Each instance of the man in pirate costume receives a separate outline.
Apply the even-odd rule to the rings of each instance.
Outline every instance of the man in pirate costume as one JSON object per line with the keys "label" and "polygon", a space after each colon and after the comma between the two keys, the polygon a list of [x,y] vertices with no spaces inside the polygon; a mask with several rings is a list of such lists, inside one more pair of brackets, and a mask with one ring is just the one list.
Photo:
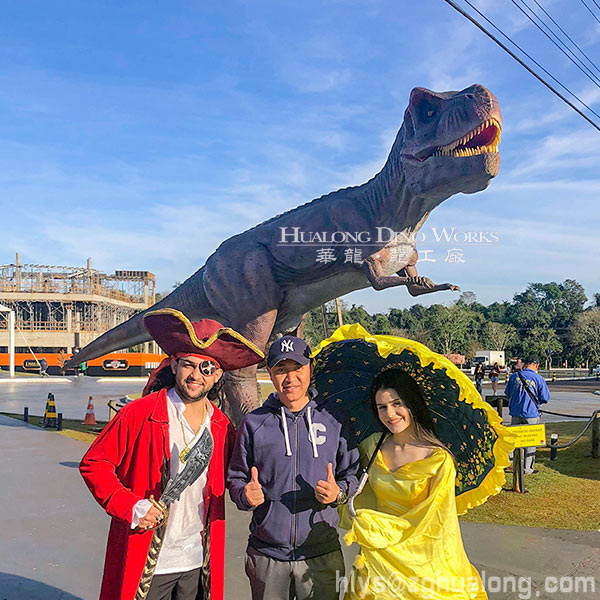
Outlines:
{"label": "man in pirate costume", "polygon": [[223,600],[225,527],[224,514],[225,475],[235,432],[228,419],[211,401],[217,397],[222,373],[255,364],[263,358],[262,352],[237,332],[209,319],[192,323],[178,310],[164,309],[148,312],[143,319],[146,328],[168,356],[150,376],[142,397],[125,406],[103,431],[81,460],[80,471],[93,496],[112,518],[108,541],[100,600]]}

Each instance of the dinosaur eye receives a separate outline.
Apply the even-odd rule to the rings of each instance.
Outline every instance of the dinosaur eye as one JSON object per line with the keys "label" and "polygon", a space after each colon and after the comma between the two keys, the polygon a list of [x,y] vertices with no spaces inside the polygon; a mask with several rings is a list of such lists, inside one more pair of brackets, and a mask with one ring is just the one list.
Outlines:
{"label": "dinosaur eye", "polygon": [[437,111],[437,107],[431,102],[427,101],[422,101],[418,109],[419,118],[422,122],[430,119],[436,115]]}

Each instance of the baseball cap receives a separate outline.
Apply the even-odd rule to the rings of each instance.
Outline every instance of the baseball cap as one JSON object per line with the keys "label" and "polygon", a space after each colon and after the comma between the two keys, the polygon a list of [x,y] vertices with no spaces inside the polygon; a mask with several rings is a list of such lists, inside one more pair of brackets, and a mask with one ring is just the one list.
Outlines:
{"label": "baseball cap", "polygon": [[524,365],[535,364],[539,364],[539,359],[535,356],[526,356],[522,361]]}
{"label": "baseball cap", "polygon": [[303,366],[309,363],[311,350],[307,343],[298,337],[287,335],[275,340],[270,347],[267,358],[267,366],[271,368],[281,361],[288,359],[293,360]]}

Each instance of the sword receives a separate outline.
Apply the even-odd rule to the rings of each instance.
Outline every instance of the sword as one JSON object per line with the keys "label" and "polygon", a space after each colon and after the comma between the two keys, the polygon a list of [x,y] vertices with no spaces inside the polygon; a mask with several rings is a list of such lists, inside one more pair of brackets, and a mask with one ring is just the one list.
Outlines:
{"label": "sword", "polygon": [[160,511],[160,515],[156,525],[160,524],[167,514],[168,506],[179,499],[183,491],[197,480],[201,476],[208,466],[213,450],[214,444],[210,429],[206,427],[200,437],[187,454],[185,458],[185,466],[175,477],[169,480],[159,500],[157,500],[151,495],[149,499],[154,506]]}
{"label": "sword", "polygon": [[180,498],[182,492],[196,481],[208,467],[214,446],[213,440],[209,427],[206,427],[197,441],[187,454],[184,461],[185,466],[176,476],[168,481],[158,502],[151,494],[149,500],[160,512],[157,523],[153,526],[154,533],[134,600],[146,600],[154,574],[159,554],[164,538],[169,510],[169,506]]}

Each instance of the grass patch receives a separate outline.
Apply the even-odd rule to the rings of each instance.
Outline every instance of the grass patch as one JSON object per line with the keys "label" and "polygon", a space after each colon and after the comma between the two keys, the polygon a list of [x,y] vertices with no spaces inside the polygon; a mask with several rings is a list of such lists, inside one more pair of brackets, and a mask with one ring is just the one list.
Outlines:
{"label": "grass patch", "polygon": [[[600,459],[591,458],[591,428],[580,440],[568,448],[558,451],[557,461],[550,461],[550,450],[545,448],[537,450],[535,467],[540,472],[525,476],[524,483],[527,493],[520,494],[509,491],[512,487],[512,473],[507,473],[507,479],[504,490],[487,501],[484,505],[475,508],[460,519],[471,521],[524,526],[582,530],[600,530]],[[547,442],[549,442],[551,433],[559,433],[559,444],[566,443],[580,433],[586,423],[582,422],[563,422],[546,424]]]}
{"label": "grass patch", "polygon": [[[25,371],[15,371],[15,377],[19,378],[20,377],[34,378],[39,379],[43,379],[39,372]],[[0,368],[0,377],[4,377],[9,378],[9,372],[8,368]]]}
{"label": "grass patch", "polygon": [[268,384],[261,384],[260,387],[261,399],[263,403],[266,399],[267,399],[269,395],[275,391],[274,386],[270,383]]}
{"label": "grass patch", "polygon": [[59,434],[69,438],[74,439],[90,444],[98,437],[98,433],[94,433],[77,431],[69,429],[63,429],[63,431],[58,432]]}
{"label": "grass patch", "polygon": [[[68,437],[92,443],[99,434],[107,423],[103,421],[97,421],[97,425],[90,426],[82,424],[81,420],[67,419],[63,419],[63,431],[57,433],[59,433]],[[29,424],[42,428],[49,432],[57,432],[55,428],[45,428],[42,426],[43,416],[37,416],[29,415]],[[23,421],[23,413],[11,413],[1,412],[0,414],[19,420]]]}

